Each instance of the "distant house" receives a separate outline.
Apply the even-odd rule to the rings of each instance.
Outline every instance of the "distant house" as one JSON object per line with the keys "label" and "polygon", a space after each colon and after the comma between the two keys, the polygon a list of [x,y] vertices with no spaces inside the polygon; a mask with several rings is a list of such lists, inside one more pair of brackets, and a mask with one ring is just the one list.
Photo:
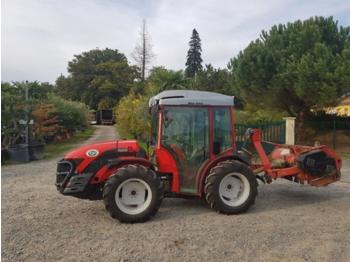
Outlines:
{"label": "distant house", "polygon": [[335,108],[337,115],[341,115],[350,116],[350,95],[341,100],[341,102]]}
{"label": "distant house", "polygon": [[336,114],[340,116],[350,116],[350,93],[345,94],[347,95],[342,96],[342,97],[339,104],[336,106],[332,108],[328,108],[327,110],[327,113],[332,114]]}

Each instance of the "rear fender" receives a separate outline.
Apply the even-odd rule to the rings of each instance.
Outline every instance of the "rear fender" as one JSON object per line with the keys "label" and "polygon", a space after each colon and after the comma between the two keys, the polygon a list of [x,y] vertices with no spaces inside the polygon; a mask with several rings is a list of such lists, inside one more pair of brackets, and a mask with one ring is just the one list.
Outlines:
{"label": "rear fender", "polygon": [[135,164],[142,165],[153,170],[154,170],[154,167],[152,162],[146,159],[137,157],[120,157],[116,159],[109,160],[108,163],[101,168],[92,179],[91,184],[97,184],[103,182],[104,182],[118,169],[123,166],[131,164]]}

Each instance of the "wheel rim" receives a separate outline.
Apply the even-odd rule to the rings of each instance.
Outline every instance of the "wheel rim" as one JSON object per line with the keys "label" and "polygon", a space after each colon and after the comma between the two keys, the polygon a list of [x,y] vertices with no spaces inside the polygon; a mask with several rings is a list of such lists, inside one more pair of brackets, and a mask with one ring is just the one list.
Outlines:
{"label": "wheel rim", "polygon": [[140,179],[131,178],[133,179],[128,179],[122,183],[118,186],[115,195],[115,200],[116,204],[120,210],[127,214],[132,215],[136,215],[141,213],[146,210],[149,206],[152,200],[152,192],[149,185],[144,181]]}
{"label": "wheel rim", "polygon": [[232,207],[236,207],[241,205],[248,199],[250,192],[250,185],[248,179],[243,175],[239,173],[231,173],[227,175],[221,180],[219,187],[219,194],[221,199],[225,204],[230,206]]}

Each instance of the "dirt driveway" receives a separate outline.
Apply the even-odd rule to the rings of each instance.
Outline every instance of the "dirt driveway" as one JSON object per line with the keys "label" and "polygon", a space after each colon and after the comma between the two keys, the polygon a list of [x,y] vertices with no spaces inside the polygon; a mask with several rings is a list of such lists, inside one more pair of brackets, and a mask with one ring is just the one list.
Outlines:
{"label": "dirt driveway", "polygon": [[[106,213],[102,202],[75,199],[58,194],[54,185],[56,163],[57,159],[47,161],[39,161],[21,165],[2,167],[2,261],[142,261],[146,260],[157,261],[338,261],[350,261],[350,161],[345,161],[342,181],[324,188],[314,188],[282,181],[269,185],[259,186],[259,195],[255,204],[246,214],[231,216],[217,214],[210,209],[204,201],[196,200],[165,199],[157,215],[149,222],[142,224],[121,224]],[[88,142],[115,137],[114,127],[98,127],[95,136]]]}

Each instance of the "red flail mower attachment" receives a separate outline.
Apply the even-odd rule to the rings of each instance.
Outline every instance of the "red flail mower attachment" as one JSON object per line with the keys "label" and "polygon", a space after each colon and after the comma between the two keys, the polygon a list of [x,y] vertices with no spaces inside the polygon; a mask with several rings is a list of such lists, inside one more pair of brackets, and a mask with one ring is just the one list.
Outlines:
{"label": "red flail mower attachment", "polygon": [[259,129],[250,129],[247,133],[249,136],[251,143],[259,156],[260,160],[252,164],[253,172],[257,174],[264,172],[264,177],[256,176],[266,182],[271,183],[273,179],[284,178],[299,183],[304,184],[306,183],[316,187],[324,186],[337,181],[340,179],[341,158],[332,150],[325,146],[319,146],[315,147],[294,145],[286,145],[267,142],[273,149],[271,153],[267,155],[261,143],[261,134]]}

